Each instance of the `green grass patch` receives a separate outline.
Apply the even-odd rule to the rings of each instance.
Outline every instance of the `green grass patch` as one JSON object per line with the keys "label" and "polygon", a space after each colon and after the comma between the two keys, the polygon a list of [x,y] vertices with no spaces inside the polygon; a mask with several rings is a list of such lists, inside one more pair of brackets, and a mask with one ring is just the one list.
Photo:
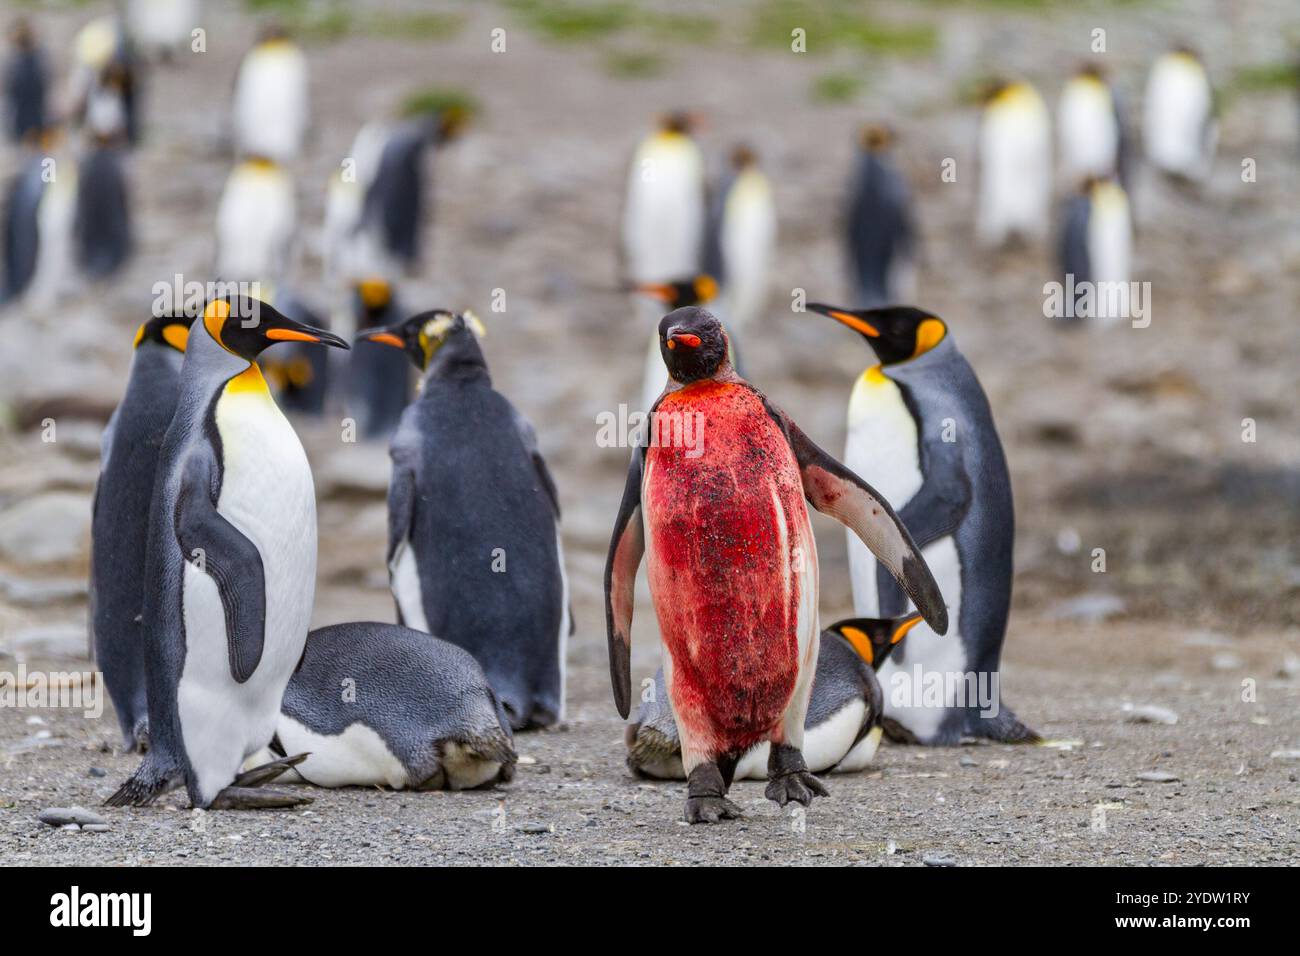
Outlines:
{"label": "green grass patch", "polygon": [[865,84],[860,74],[848,71],[832,71],[814,78],[810,91],[811,98],[815,103],[834,104],[850,102],[858,96]]}
{"label": "green grass patch", "polygon": [[439,113],[453,109],[460,110],[470,117],[479,115],[480,109],[478,101],[463,88],[433,85],[414,90],[403,99],[399,109],[400,114],[407,117],[433,113]]}
{"label": "green grass patch", "polygon": [[1235,95],[1295,89],[1300,83],[1300,63],[1282,61],[1271,63],[1255,64],[1238,69],[1229,83],[1229,92]]}
{"label": "green grass patch", "polygon": [[666,59],[661,55],[651,51],[608,51],[603,58],[603,67],[609,75],[622,79],[642,79],[661,75],[666,65]]}
{"label": "green grass patch", "polygon": [[524,21],[526,27],[546,39],[557,42],[574,43],[596,40],[611,35],[628,27],[634,20],[635,8],[628,2],[606,2],[583,3],[566,0],[509,0],[507,6]]}
{"label": "green grass patch", "polygon": [[363,27],[366,33],[384,38],[424,41],[430,40],[438,41],[451,39],[458,35],[465,26],[465,16],[453,13],[422,12],[418,13],[377,13],[365,21]]}
{"label": "green grass patch", "polygon": [[857,5],[840,0],[765,0],[754,11],[750,32],[750,42],[758,46],[789,50],[794,39],[792,33],[797,27],[805,31],[807,53],[816,55],[840,47],[853,47],[882,55],[915,56],[931,53],[937,47],[938,31],[932,24],[920,22],[898,23],[873,18],[862,13]]}

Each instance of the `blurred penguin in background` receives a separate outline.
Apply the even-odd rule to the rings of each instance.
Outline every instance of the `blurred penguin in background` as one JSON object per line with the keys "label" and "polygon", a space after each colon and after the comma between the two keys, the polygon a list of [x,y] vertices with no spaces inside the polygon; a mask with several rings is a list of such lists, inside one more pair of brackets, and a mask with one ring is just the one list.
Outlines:
{"label": "blurred penguin in background", "polygon": [[2,301],[9,302],[24,297],[31,305],[51,305],[75,283],[77,267],[75,235],[78,194],[78,174],[76,161],[64,147],[61,133],[51,126],[38,137],[37,151],[28,157],[10,185],[4,208],[4,268]]}
{"label": "blurred penguin in background", "polygon": [[1090,177],[1098,178],[1114,176],[1126,185],[1129,181],[1128,161],[1129,143],[1118,99],[1099,65],[1090,63],[1081,66],[1066,84],[1059,100],[1057,116],[1060,170],[1068,183],[1080,182]]}
{"label": "blurred penguin in background", "polygon": [[139,73],[133,48],[122,22],[117,17],[109,16],[93,20],[79,31],[74,41],[74,60],[69,83],[69,114],[74,124],[84,127],[93,139],[121,139],[131,146],[139,141],[141,121],[139,103]]}
{"label": "blurred penguin in background", "polygon": [[1206,69],[1197,54],[1187,47],[1179,47],[1158,58],[1151,68],[1145,95],[1143,132],[1147,159],[1158,169],[1174,178],[1192,181],[1201,180],[1209,173],[1217,143],[1214,94]]}
{"label": "blurred penguin in background", "polygon": [[916,241],[911,197],[907,182],[890,157],[894,136],[887,126],[871,124],[863,128],[858,161],[851,188],[847,226],[848,257],[857,302],[864,308],[913,300],[916,289],[915,251]]}
{"label": "blurred penguin in background", "polygon": [[294,181],[286,170],[271,158],[254,156],[237,163],[227,179],[218,207],[216,221],[216,276],[228,281],[278,280],[286,274],[290,266],[296,225],[296,202]]}
{"label": "blurred penguin in background", "polygon": [[1060,265],[1067,287],[1075,290],[1074,315],[1063,317],[1069,320],[1093,319],[1102,324],[1109,324],[1129,316],[1128,302],[1133,233],[1127,192],[1115,178],[1087,178],[1066,206],[1059,247]]}
{"label": "blurred penguin in background", "polygon": [[[330,396],[331,368],[328,351],[315,347],[314,343],[290,341],[260,357],[258,363],[282,410],[303,415],[322,415]],[[325,317],[287,283],[270,280],[257,280],[257,297],[289,319],[314,328],[329,330]]]}
{"label": "blurred penguin in background", "polygon": [[[363,340],[358,342],[349,357],[347,410],[356,419],[359,436],[365,439],[387,440],[396,429],[402,414],[412,397],[412,360],[399,349]],[[355,283],[352,290],[352,332],[397,324],[407,317],[402,311],[391,284],[383,278],[368,278]]]}
{"label": "blurred penguin in background", "polygon": [[327,195],[325,237],[327,268],[334,279],[350,283],[375,274],[392,276],[415,271],[419,261],[421,233],[426,224],[426,149],[444,146],[459,136],[470,116],[469,108],[458,104],[427,111],[392,124],[370,122],[356,135],[350,155],[351,167],[345,165],[331,177]]}
{"label": "blurred penguin in background", "polygon": [[126,135],[124,128],[119,135],[94,136],[79,164],[74,228],[77,262],[82,275],[90,279],[101,279],[111,276],[125,263],[132,249],[132,237],[129,195],[125,166]]}
{"label": "blurred penguin in background", "polygon": [[173,61],[178,52],[186,48],[191,40],[193,30],[199,26],[200,5],[198,0],[129,0],[127,7],[127,26],[135,48],[143,56],[167,62]]}
{"label": "blurred penguin in background", "polygon": [[48,89],[48,71],[45,57],[28,22],[20,18],[11,25],[9,36],[13,50],[5,69],[5,120],[6,131],[11,140],[17,143],[33,143],[40,135],[46,124],[46,108]]}
{"label": "blurred penguin in background", "polygon": [[[668,284],[699,274],[703,250],[706,216],[704,157],[691,135],[693,125],[690,115],[677,111],[662,118],[657,129],[638,145],[630,168],[623,210],[621,245],[623,280],[632,285]],[[645,374],[645,392],[657,396],[667,376],[659,358],[657,326],[663,311],[655,301],[639,297],[634,307],[637,326],[653,343]],[[651,388],[652,378],[659,387]]]}
{"label": "blurred penguin in background", "polygon": [[289,37],[287,31],[276,23],[263,29],[258,42],[245,54],[237,73],[233,95],[232,116],[235,151],[237,155],[258,156],[283,164],[298,157],[308,130],[310,103],[308,65],[305,54]]}
{"label": "blurred penguin in background", "polygon": [[991,85],[981,119],[979,137],[980,180],[977,225],[977,236],[983,245],[993,247],[1003,246],[1014,240],[1038,241],[1047,237],[1051,197],[1051,136],[1048,110],[1038,91],[1029,83],[998,81]]}
{"label": "blurred penguin in background", "polygon": [[740,144],[731,153],[728,174],[718,188],[709,212],[704,249],[703,272],[718,282],[720,291],[711,311],[724,323],[733,346],[763,311],[770,289],[770,269],[775,256],[777,220],[771,181],[760,168],[754,150]]}

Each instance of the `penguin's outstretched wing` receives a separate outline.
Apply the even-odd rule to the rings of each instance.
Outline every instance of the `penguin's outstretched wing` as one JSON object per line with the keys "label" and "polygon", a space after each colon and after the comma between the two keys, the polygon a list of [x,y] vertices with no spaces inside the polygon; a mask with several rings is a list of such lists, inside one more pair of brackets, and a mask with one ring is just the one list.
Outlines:
{"label": "penguin's outstretched wing", "polygon": [[263,652],[266,608],[265,580],[262,559],[257,546],[217,511],[214,492],[215,464],[210,455],[195,451],[184,466],[174,519],[176,537],[186,561],[196,563],[216,584],[224,612],[231,675],[237,683],[245,683],[256,670]]}
{"label": "penguin's outstretched wing", "polygon": [[939,634],[946,633],[948,625],[947,609],[937,583],[907,529],[883,497],[858,476],[819,447],[782,413],[772,409],[785,428],[801,472],[805,495],[814,508],[835,518],[853,530],[901,585],[933,629]]}
{"label": "penguin's outstretched wing", "polygon": [[605,570],[604,582],[610,673],[615,702],[621,717],[629,716],[631,699],[630,647],[636,575],[644,550],[644,532],[641,508],[641,489],[645,450],[639,444],[633,451],[624,492],[615,524]]}
{"label": "penguin's outstretched wing", "polygon": [[534,426],[516,409],[512,409],[516,428],[537,473],[539,480],[551,503],[557,522],[561,516],[557,487],[541,454]]}
{"label": "penguin's outstretched wing", "polygon": [[390,454],[392,466],[388,495],[388,525],[389,529],[387,559],[391,566],[399,548],[409,541],[410,530],[413,522],[416,492],[415,468],[419,460],[421,441],[418,430],[409,426],[405,412],[390,443]]}

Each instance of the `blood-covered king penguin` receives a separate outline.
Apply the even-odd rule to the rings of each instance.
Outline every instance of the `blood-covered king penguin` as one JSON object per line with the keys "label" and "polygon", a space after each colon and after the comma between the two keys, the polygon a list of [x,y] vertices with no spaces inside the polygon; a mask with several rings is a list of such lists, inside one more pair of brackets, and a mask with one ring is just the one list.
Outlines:
{"label": "blood-covered king penguin", "polygon": [[771,741],[766,796],[783,806],[792,799],[806,805],[827,791],[808,770],[802,754],[804,723],[819,650],[817,557],[805,500],[853,529],[898,580],[937,633],[947,631],[947,615],[939,588],[911,538],[889,505],[857,476],[828,455],[730,366],[726,335],[716,318],[704,309],[687,306],[664,316],[659,327],[660,349],[671,378],[652,409],[650,430],[634,451],[606,565],[605,592],[611,675],[616,705],[625,718],[631,703],[630,641],[635,575],[644,553],[661,635],[665,684],[680,735],[688,789],[685,820],[712,823],[741,813],[726,797],[739,757],[760,741]]}

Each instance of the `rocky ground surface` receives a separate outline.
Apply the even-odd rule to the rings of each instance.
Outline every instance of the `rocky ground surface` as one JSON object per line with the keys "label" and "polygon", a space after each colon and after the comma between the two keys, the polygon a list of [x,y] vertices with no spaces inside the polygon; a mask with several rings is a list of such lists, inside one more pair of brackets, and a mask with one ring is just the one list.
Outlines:
{"label": "rocky ground surface", "polygon": [[[298,285],[317,298],[323,185],[360,124],[431,83],[471,91],[483,112],[466,138],[439,156],[426,270],[401,290],[412,306],[473,306],[489,324],[486,348],[497,385],[533,420],[559,485],[578,632],[571,646],[567,726],[518,738],[521,766],[514,783],[487,793],[314,792],[314,804],[291,812],[194,813],[175,796],[146,811],[98,810],[136,760],[117,753],[115,721],[65,709],[0,709],[0,859],[6,863],[844,863],[913,864],[1292,863],[1300,848],[1300,432],[1295,375],[1300,353],[1294,313],[1299,275],[1297,106],[1288,91],[1238,82],[1251,66],[1283,62],[1296,16],[1286,3],[1198,4],[1005,9],[1001,5],[885,4],[882,23],[933,24],[929,50],[904,58],[830,42],[812,26],[806,55],[754,42],[773,8],[657,7],[682,19],[647,18],[565,39],[529,5],[448,7],[440,21],[355,12],[345,40],[317,21],[310,46],[317,135],[297,172],[303,225]],[[753,782],[735,788],[746,819],[711,829],[679,824],[683,785],[635,781],[623,767],[622,731],[607,686],[600,585],[605,550],[623,479],[627,451],[597,444],[597,416],[637,398],[645,335],[616,286],[615,229],[628,156],[652,113],[682,105],[707,117],[702,143],[716,163],[738,138],[754,143],[776,183],[782,237],[770,313],[749,337],[750,376],[827,448],[842,447],[846,394],[867,350],[833,322],[788,311],[792,289],[829,301],[845,294],[836,227],[857,124],[872,116],[895,122],[924,237],[921,301],[946,319],[987,389],[1009,456],[1017,502],[1017,584],[1002,686],[1011,705],[1059,747],[882,748],[872,771],[828,779],[832,795],[802,815],[779,811]],[[150,77],[148,143],[132,158],[139,249],[125,274],[46,309],[15,308],[0,314],[0,670],[85,670],[89,506],[103,421],[120,394],[131,338],[159,279],[208,277],[212,212],[230,162],[220,122],[231,75],[256,21],[224,9],[210,14],[207,51]],[[963,99],[975,80],[993,70],[1024,71],[1053,101],[1067,67],[1086,54],[1093,27],[1106,27],[1112,75],[1135,108],[1150,56],[1180,35],[1199,44],[1227,97],[1215,175],[1195,193],[1140,176],[1135,277],[1153,283],[1151,327],[1065,333],[1043,319],[1043,283],[1055,276],[1047,247],[994,256],[973,245],[975,114]],[[317,624],[392,616],[383,567],[385,449],[342,443],[333,423],[301,423],[321,502]],[[825,621],[851,608],[841,529],[818,517]],[[34,12],[60,66],[85,8]],[[634,680],[651,675],[658,659],[652,613],[643,591],[634,639]],[[99,811],[109,829],[58,830],[37,820],[43,810],[71,805]],[[490,30],[507,28],[507,52],[490,53]],[[507,312],[490,312],[492,289],[506,289]],[[705,41],[680,43],[670,35],[690,25]],[[1169,713],[1139,723],[1133,709],[1154,706]],[[957,182],[941,182],[941,163],[956,159]],[[1256,182],[1241,182],[1242,159],[1256,160]],[[55,419],[56,441],[42,441],[43,419]],[[1105,549],[1106,572],[1094,572],[1094,548]]]}

